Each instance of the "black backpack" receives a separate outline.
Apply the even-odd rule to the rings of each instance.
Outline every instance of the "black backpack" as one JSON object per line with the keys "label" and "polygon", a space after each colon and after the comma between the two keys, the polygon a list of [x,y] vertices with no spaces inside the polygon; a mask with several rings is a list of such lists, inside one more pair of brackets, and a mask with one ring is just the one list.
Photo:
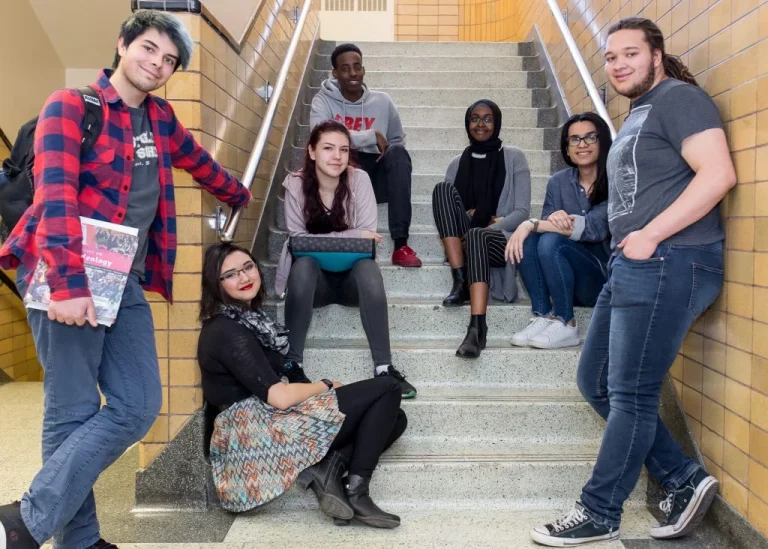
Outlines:
{"label": "black backpack", "polygon": [[[34,191],[33,171],[34,163],[34,137],[38,118],[36,117],[23,125],[19,131],[9,158],[3,162],[2,169],[7,182],[0,187],[0,241],[4,241],[32,203]],[[83,130],[83,137],[81,145],[81,158],[91,151],[102,130],[103,122],[103,113],[99,96],[91,87],[85,87],[77,90],[83,98],[85,110],[82,126]]]}

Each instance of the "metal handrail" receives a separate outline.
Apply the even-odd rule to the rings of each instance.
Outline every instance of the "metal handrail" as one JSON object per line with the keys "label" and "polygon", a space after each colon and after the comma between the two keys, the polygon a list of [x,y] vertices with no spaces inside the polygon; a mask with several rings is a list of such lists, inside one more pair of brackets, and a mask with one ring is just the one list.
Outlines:
{"label": "metal handrail", "polygon": [[[242,182],[245,187],[250,189],[259,167],[273,121],[276,114],[282,92],[285,86],[293,58],[297,49],[306,20],[310,11],[313,0],[305,0],[295,28],[294,32],[281,68],[261,126],[243,175]],[[224,225],[220,238],[221,242],[232,242],[242,211],[242,207],[234,207],[230,213]]]}
{"label": "metal handrail", "polygon": [[576,65],[582,80],[599,116],[604,119],[609,128],[612,138],[616,137],[616,131],[613,125],[612,121],[595,85],[591,75],[570,31],[564,19],[556,0],[547,0],[547,4],[551,11],[564,38],[570,53]]}

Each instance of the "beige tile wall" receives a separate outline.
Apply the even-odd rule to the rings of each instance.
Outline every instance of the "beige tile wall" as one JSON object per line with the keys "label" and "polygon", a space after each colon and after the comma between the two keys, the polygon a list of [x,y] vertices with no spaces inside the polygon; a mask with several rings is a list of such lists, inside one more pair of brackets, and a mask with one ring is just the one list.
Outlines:
{"label": "beige tile wall", "polygon": [[[268,81],[274,87],[293,32],[290,10],[280,10],[280,4],[268,1],[262,8],[239,53],[199,15],[182,15],[196,42],[193,62],[188,70],[174,75],[163,92],[183,124],[194,133],[197,140],[233,175],[241,177],[266,111],[266,104],[256,93]],[[146,467],[176,435],[202,403],[199,369],[195,358],[199,327],[198,317],[202,260],[205,245],[216,242],[216,235],[209,224],[218,202],[204,191],[184,172],[176,170],[174,176],[176,191],[178,250],[174,279],[174,305],[169,305],[153,294],[147,294],[153,311],[164,398],[160,417],[140,446],[140,467]],[[315,2],[303,32],[268,140],[264,155],[251,189],[257,200],[243,215],[235,237],[236,242],[246,247],[250,246],[281,146],[318,21],[319,2]]]}
{"label": "beige tile wall", "polygon": [[455,41],[459,39],[459,34],[461,11],[460,5],[463,0],[396,0],[396,16],[395,35],[397,41]]}
{"label": "beige tile wall", "polygon": [[[655,20],[667,38],[667,51],[680,56],[719,106],[737,170],[738,184],[723,203],[724,220],[727,226],[726,285],[715,306],[697,322],[685,342],[671,374],[709,470],[720,479],[722,496],[765,535],[768,531],[768,3],[755,0],[595,0],[584,2],[559,2],[569,12],[569,26],[597,85],[605,84],[601,47],[609,26],[621,18],[638,14]],[[544,1],[515,3],[516,39],[525,40],[535,22],[540,28],[573,111],[593,109]],[[628,112],[629,102],[609,90],[608,110],[618,129]]]}
{"label": "beige tile wall", "polygon": [[[0,370],[16,381],[40,381],[42,377],[42,371],[36,357],[34,346],[29,328],[26,322],[25,310],[19,299],[5,286],[0,286]],[[0,142],[0,163],[10,156],[10,152],[1,139]],[[15,271],[7,271],[8,276],[13,280],[15,279]]]}

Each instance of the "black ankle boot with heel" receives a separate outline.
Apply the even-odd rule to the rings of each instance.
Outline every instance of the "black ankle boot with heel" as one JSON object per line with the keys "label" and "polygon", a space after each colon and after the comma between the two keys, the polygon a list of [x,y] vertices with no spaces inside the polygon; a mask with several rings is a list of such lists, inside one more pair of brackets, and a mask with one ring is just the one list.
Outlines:
{"label": "black ankle boot with heel", "polygon": [[302,471],[297,480],[297,484],[304,489],[311,488],[317,497],[321,510],[335,519],[350,520],[355,514],[349,502],[342,483],[342,477],[348,466],[344,458],[339,452],[331,450],[320,462]]}
{"label": "black ankle boot with heel", "polygon": [[453,285],[449,294],[443,301],[443,306],[460,306],[466,303],[469,299],[469,293],[466,275],[466,267],[461,267],[452,269]]}
{"label": "black ankle boot with heel", "polygon": [[382,510],[374,503],[369,494],[369,489],[370,477],[362,477],[358,475],[348,475],[345,490],[350,504],[354,511],[354,518],[370,526],[381,528],[394,528],[400,526],[400,517]]}
{"label": "black ankle boot with heel", "polygon": [[479,357],[482,350],[486,347],[487,327],[485,314],[481,315],[471,315],[470,321],[466,335],[462,343],[456,352],[456,355],[463,358],[475,358]]}

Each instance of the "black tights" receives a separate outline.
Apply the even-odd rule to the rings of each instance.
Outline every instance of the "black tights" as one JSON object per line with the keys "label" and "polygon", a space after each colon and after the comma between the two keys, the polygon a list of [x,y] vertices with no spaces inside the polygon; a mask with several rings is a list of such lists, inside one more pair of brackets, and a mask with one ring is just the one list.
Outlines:
{"label": "black tights", "polygon": [[400,409],[401,389],[399,382],[391,377],[378,377],[364,380],[339,387],[336,391],[340,411],[346,415],[340,431],[332,443],[331,448],[339,451],[349,463],[349,474],[364,477],[371,477],[382,453],[394,443],[405,431],[407,424],[406,414]]}

